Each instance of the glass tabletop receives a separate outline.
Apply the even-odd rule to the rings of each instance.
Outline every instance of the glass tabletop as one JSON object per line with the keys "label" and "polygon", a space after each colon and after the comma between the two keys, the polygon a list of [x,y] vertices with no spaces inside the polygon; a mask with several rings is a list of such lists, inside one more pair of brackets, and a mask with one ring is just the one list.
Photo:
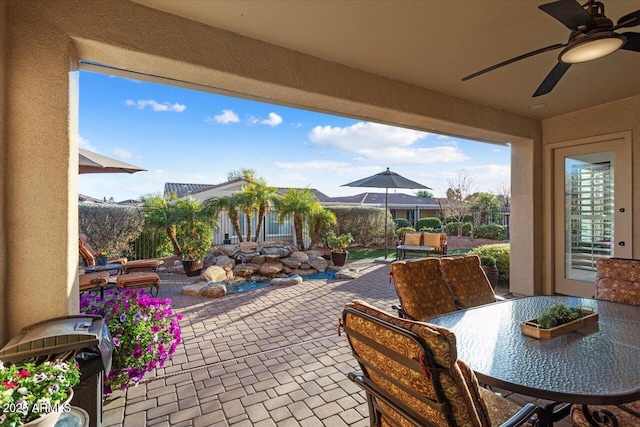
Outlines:
{"label": "glass tabletop", "polygon": [[[640,398],[640,342],[637,338],[640,328],[640,307],[629,305],[583,298],[556,296],[537,296],[521,298],[454,312],[432,318],[427,322],[449,328],[455,333],[457,339],[458,357],[468,363],[482,382],[527,395],[560,402],[590,404],[611,404],[628,402]],[[576,331],[550,339],[537,339],[525,336],[521,333],[521,321],[536,318],[541,311],[558,302],[574,308],[581,305],[593,307],[599,315],[599,321]]]}

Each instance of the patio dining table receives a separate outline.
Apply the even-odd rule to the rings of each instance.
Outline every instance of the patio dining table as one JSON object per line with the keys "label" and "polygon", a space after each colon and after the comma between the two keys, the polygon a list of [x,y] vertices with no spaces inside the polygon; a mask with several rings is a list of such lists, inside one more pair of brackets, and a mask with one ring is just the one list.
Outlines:
{"label": "patio dining table", "polygon": [[[640,398],[640,341],[637,337],[640,330],[640,307],[612,302],[583,298],[563,296],[534,296],[510,300],[445,314],[429,319],[428,323],[444,326],[455,333],[457,340],[458,357],[468,363],[475,372],[480,382],[525,395],[552,401],[545,409],[546,423],[550,425],[569,414],[571,404],[594,405],[608,405],[628,403]],[[534,319],[546,308],[553,304],[564,304],[569,307],[587,306],[595,309],[599,317],[598,322],[569,333],[550,339],[536,339],[522,334],[521,321]]]}

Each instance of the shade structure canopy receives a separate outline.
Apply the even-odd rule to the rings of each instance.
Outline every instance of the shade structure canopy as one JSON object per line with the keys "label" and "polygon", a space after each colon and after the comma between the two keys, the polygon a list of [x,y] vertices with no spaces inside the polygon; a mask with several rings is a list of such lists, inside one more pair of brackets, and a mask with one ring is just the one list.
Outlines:
{"label": "shade structure canopy", "polygon": [[385,171],[341,186],[378,188],[385,188],[385,260],[388,254],[387,239],[387,233],[388,191],[389,188],[425,189],[431,189],[431,188],[406,178],[394,172],[392,172],[388,167]]}
{"label": "shade structure canopy", "polygon": [[83,149],[79,149],[79,174],[96,173],[128,173],[132,174],[141,171],[147,171],[145,169],[90,151]]}

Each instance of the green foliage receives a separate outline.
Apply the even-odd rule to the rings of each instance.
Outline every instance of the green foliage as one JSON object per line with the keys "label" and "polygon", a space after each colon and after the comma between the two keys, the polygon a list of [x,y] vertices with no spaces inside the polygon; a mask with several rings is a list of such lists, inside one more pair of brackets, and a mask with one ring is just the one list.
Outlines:
{"label": "green foliage", "polygon": [[[458,236],[458,222],[452,222],[445,225],[445,231],[448,236]],[[468,222],[462,224],[462,236],[471,236],[473,228],[472,224]]]}
{"label": "green foliage", "polygon": [[396,228],[407,227],[411,226],[411,224],[407,219],[401,218],[397,218],[392,221],[395,223]]}
{"label": "green foliage", "polygon": [[164,257],[170,256],[173,252],[170,240],[165,233],[149,226],[145,223],[141,234],[131,245],[131,253],[135,259],[144,259]]}
{"label": "green foliage", "polygon": [[[462,218],[462,222],[465,223],[473,223],[474,221],[474,216],[470,214],[465,214]],[[449,216],[444,219],[445,224],[453,223],[457,223],[458,219],[457,218],[452,216]]]}
{"label": "green foliage", "polygon": [[396,237],[399,239],[401,239],[404,232],[414,232],[416,231],[415,228],[408,226],[407,227],[403,227],[396,229]]}
{"label": "green foliage", "polygon": [[87,235],[88,243],[97,251],[105,251],[110,257],[130,254],[130,244],[141,234],[143,227],[143,214],[139,208],[97,204],[99,205],[79,205],[79,232]]}
{"label": "green foliage", "polygon": [[416,192],[416,196],[419,197],[428,199],[434,197],[434,195],[431,191],[425,190],[420,190]]}
{"label": "green foliage", "polygon": [[253,169],[249,168],[241,168],[237,170],[232,170],[227,173],[227,180],[230,181],[241,178],[250,181],[255,181],[257,176],[257,172]]}
{"label": "green foliage", "polygon": [[[350,206],[333,206],[325,208],[335,214],[337,221],[337,227],[336,232],[339,234],[350,233],[353,237],[355,244],[363,246],[384,243],[385,233],[385,213],[384,209],[372,207]],[[393,221],[389,213],[387,213],[387,238],[390,242],[393,238],[393,232],[394,228]]]}
{"label": "green foliage", "polygon": [[480,257],[488,255],[494,257],[500,274],[499,281],[508,281],[510,272],[510,247],[509,243],[483,245],[475,248],[470,251],[469,254],[474,254],[480,256]]}
{"label": "green foliage", "polygon": [[578,319],[586,315],[577,308],[569,308],[563,304],[554,304],[541,312],[537,319],[537,323],[544,329],[549,329]]}
{"label": "green foliage", "polygon": [[490,255],[484,255],[480,256],[480,262],[482,266],[492,267],[496,266],[496,258]]}
{"label": "green foliage", "polygon": [[322,237],[338,223],[334,213],[321,207],[320,207],[310,215],[308,225],[311,242],[309,246],[311,248],[315,247],[318,243],[322,241]]}
{"label": "green foliage", "polygon": [[441,228],[442,223],[440,219],[435,217],[427,217],[419,219],[416,223],[415,229],[423,231],[421,230],[424,228],[435,229],[440,230]]}
{"label": "green foliage", "polygon": [[324,236],[322,240],[324,246],[328,248],[334,252],[342,252],[350,245],[353,240],[352,236],[349,233],[337,235],[332,231],[328,231]]}
{"label": "green foliage", "polygon": [[310,217],[322,207],[313,194],[310,189],[306,188],[302,189],[296,188],[290,188],[282,197],[274,199],[275,206],[278,218],[281,222],[290,217],[293,217],[293,223],[297,244],[300,249],[304,251],[303,229],[304,225],[309,222]]}
{"label": "green foliage", "polygon": [[475,227],[473,234],[473,238],[482,238],[498,240],[502,240],[506,239],[506,227],[498,224],[487,224]]}

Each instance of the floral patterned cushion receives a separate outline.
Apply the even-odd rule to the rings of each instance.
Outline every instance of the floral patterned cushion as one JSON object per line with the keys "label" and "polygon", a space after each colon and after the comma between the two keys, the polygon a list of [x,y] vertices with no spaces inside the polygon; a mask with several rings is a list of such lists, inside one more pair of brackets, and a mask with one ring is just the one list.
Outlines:
{"label": "floral patterned cushion", "polygon": [[480,264],[479,256],[473,255],[472,256],[443,258],[440,259],[440,265],[444,279],[451,290],[458,305],[464,308],[468,308],[480,305],[492,303],[496,301],[494,292]]}
{"label": "floral patterned cushion", "polygon": [[609,259],[602,259],[597,262],[597,268],[595,294],[596,299],[606,300],[636,305],[640,305],[640,260],[614,258]]}
{"label": "floral patterned cushion", "polygon": [[416,320],[423,321],[440,314],[451,312],[457,309],[451,292],[444,281],[440,269],[440,264],[438,258],[422,258],[424,259],[396,261],[391,264],[391,272],[396,290],[403,309],[409,318]]}
{"label": "floral patterned cushion", "polygon": [[[409,390],[436,401],[435,390],[431,381],[425,378],[423,373],[400,362],[397,354],[409,359],[420,360],[423,352],[414,340],[388,328],[356,314],[347,311],[345,325],[390,351],[382,351],[355,337],[348,336],[355,354],[374,368],[368,369],[369,378],[380,387],[409,406],[413,410],[437,426],[447,426],[447,421],[444,413],[424,403],[407,391]],[[445,399],[450,406],[456,425],[473,426],[488,426],[485,407],[477,399],[480,394],[473,372],[468,367],[463,375],[457,360],[456,340],[454,334],[446,328],[398,318],[383,312],[361,301],[354,301],[346,306],[414,333],[423,340],[427,348],[431,350],[435,362],[440,368],[444,368],[439,377]],[[402,416],[379,400],[378,403],[383,412],[383,425],[403,426],[410,425]],[[391,377],[391,381],[377,372],[383,372]],[[395,358],[388,353],[396,353]]]}

